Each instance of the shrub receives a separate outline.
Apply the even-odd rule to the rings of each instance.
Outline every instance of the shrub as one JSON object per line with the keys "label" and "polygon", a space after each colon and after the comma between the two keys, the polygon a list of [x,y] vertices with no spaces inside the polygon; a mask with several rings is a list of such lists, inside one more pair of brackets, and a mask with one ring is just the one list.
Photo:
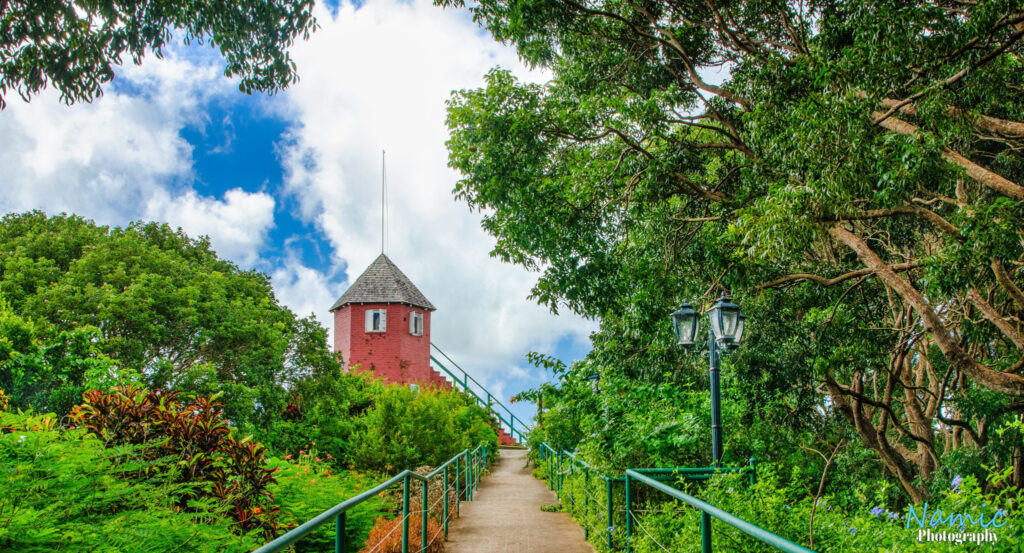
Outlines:
{"label": "shrub", "polygon": [[266,488],[275,481],[273,468],[264,468],[266,447],[247,439],[237,440],[231,434],[216,398],[198,398],[187,402],[179,400],[180,392],[148,391],[129,385],[116,387],[112,392],[90,391],[84,395],[84,403],[72,412],[72,419],[103,441],[107,447],[127,445],[149,446],[141,450],[148,461],[169,457],[174,459],[174,482],[190,485],[176,492],[176,506],[187,511],[195,500],[213,499],[230,505],[232,517],[242,531],[261,529],[267,536],[276,533],[277,507],[273,505],[274,495]]}
{"label": "shrub", "polygon": [[403,386],[387,386],[375,400],[373,407],[363,415],[359,430],[353,434],[350,453],[355,465],[367,469],[386,471],[397,471],[403,468],[424,465],[438,466],[464,449],[476,447],[480,442],[487,442],[495,452],[498,445],[497,433],[489,423],[491,416],[489,412],[478,406],[465,394],[446,390],[428,389],[413,390]]}
{"label": "shrub", "polygon": [[[809,524],[814,507],[814,550],[821,552],[871,551],[880,553],[913,552],[961,552],[966,544],[951,542],[917,542],[917,523],[912,521],[908,528],[907,510],[886,504],[890,484],[845,490],[843,496],[824,496],[816,502],[800,484],[800,474],[790,474],[784,479],[771,466],[760,466],[758,483],[750,486],[745,475],[733,474],[717,477],[705,483],[679,482],[676,487],[749,522],[805,546],[810,544]],[[640,484],[632,490],[635,513],[631,543],[635,553],[662,553],[666,548],[673,553],[700,552],[700,512]],[[985,514],[987,522],[998,508],[1007,512],[1001,519],[1005,526],[989,529],[997,534],[998,541],[981,546],[994,553],[1008,553],[1021,551],[1021,529],[1024,518],[1009,489],[996,494],[985,494],[974,477],[966,477],[929,502],[928,512]],[[591,539],[598,551],[606,551],[607,522],[603,513],[604,481],[593,477],[586,486],[580,473],[565,476],[562,489],[563,505],[581,525],[589,526]],[[777,550],[719,521],[713,521],[715,550],[725,553],[769,553]],[[612,523],[614,542],[624,544],[624,515]],[[985,532],[981,527],[953,528],[942,526],[932,531]],[[621,485],[615,492],[616,509],[622,507]],[[915,511],[919,516],[924,505],[918,505]],[[1007,475],[992,475],[997,480]]]}
{"label": "shrub", "polygon": [[254,437],[280,457],[288,454],[297,455],[298,450],[308,450],[310,444],[315,442],[323,457],[330,453],[333,465],[346,467],[352,464],[349,452],[352,436],[362,424],[360,418],[373,405],[375,398],[381,394],[383,386],[366,373],[346,373],[339,370],[333,370],[301,379],[291,388],[292,396],[279,417],[272,420],[267,426],[253,429]]}
{"label": "shrub", "polygon": [[[282,532],[309,520],[337,504],[370,488],[383,479],[382,475],[351,470],[338,472],[328,462],[327,455],[317,451],[315,443],[311,448],[287,459],[270,459],[269,465],[277,470],[276,481],[268,487],[275,497],[280,510],[279,524]],[[346,512],[346,535],[350,550],[354,550],[365,542],[376,517],[382,515],[382,498],[375,497]],[[335,528],[333,524],[327,524],[295,544],[296,553],[333,550]]]}
{"label": "shrub", "polygon": [[[448,489],[445,489],[443,477],[438,475],[428,480],[427,487],[428,517],[428,551],[435,552],[444,551],[443,528],[443,520],[453,520],[457,514],[454,473],[453,468],[449,473]],[[401,522],[402,486],[395,486],[385,493],[385,500],[392,508],[392,513],[399,515],[393,518],[381,517],[377,519],[366,543],[365,551],[390,551],[401,553]],[[410,479],[409,502],[409,551],[418,551],[421,543],[423,503],[421,482]],[[434,471],[435,467],[423,466],[415,469],[416,473],[424,476]],[[448,493],[448,509],[445,513],[443,497],[444,493]]]}
{"label": "shrub", "polygon": [[180,509],[175,496],[182,486],[165,479],[138,479],[121,477],[143,469],[172,475],[177,467],[166,459],[146,460],[146,446],[122,446],[110,449],[84,429],[64,429],[57,425],[55,417],[0,412],[0,479],[0,551],[7,553],[41,553],[55,551],[67,553],[170,553],[184,549],[197,553],[246,553],[258,547],[261,541],[256,532],[240,533],[235,522],[228,515],[226,506],[208,498],[189,501],[188,509]]}

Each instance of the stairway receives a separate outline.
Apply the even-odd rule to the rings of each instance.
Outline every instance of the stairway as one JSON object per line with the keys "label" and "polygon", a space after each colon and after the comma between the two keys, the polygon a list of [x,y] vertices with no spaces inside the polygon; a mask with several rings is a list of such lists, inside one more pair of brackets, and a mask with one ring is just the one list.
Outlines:
{"label": "stairway", "polygon": [[[434,387],[438,389],[453,390],[452,382],[446,378],[436,369],[432,367],[430,376],[426,386],[429,387]],[[520,445],[509,433],[502,425],[498,424],[496,428],[498,435],[499,445],[512,447]]]}

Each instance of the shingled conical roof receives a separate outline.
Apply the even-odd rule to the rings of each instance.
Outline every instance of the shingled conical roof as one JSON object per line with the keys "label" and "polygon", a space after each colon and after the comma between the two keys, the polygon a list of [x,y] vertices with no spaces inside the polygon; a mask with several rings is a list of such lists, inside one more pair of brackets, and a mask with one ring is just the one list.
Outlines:
{"label": "shingled conical roof", "polygon": [[335,302],[330,312],[350,304],[399,303],[430,310],[437,310],[402,271],[386,256],[382,253],[356,280],[348,290]]}

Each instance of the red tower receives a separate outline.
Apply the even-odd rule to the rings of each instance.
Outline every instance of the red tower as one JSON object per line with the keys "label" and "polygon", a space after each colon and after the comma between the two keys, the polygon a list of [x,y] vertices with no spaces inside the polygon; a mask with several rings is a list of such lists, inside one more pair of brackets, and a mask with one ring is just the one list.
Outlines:
{"label": "red tower", "polygon": [[451,386],[430,367],[430,317],[435,308],[406,276],[383,252],[357,279],[330,309],[334,314],[334,350],[341,353],[346,369],[371,370],[375,376],[392,383]]}

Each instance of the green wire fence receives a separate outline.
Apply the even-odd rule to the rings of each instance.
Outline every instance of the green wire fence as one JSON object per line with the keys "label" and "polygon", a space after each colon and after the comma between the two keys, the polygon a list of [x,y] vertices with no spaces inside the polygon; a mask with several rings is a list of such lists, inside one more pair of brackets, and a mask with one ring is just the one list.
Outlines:
{"label": "green wire fence", "polygon": [[[632,551],[633,520],[637,520],[634,505],[634,494],[636,486],[643,485],[683,502],[701,512],[701,540],[703,553],[712,553],[712,537],[711,518],[716,519],[780,551],[787,553],[815,553],[809,549],[748,522],[710,504],[683,492],[666,483],[681,480],[706,480],[717,474],[733,472],[746,472],[752,486],[756,481],[756,468],[754,458],[747,467],[653,468],[627,469],[622,477],[613,477],[603,474],[571,452],[557,451],[546,442],[540,444],[538,453],[544,466],[549,489],[555,491],[563,502],[567,499],[575,511],[577,495],[571,492],[566,499],[562,496],[565,475],[574,475],[578,467],[582,472],[584,488],[583,510],[586,515],[590,513],[592,503],[605,512],[599,514],[605,521],[606,542],[608,550],[624,549],[628,553]],[[615,486],[620,484],[623,492],[619,497],[625,517],[625,544],[616,544],[614,540]],[[592,478],[604,483],[604,502],[588,492]],[[584,524],[585,537],[589,538],[589,524]]]}
{"label": "green wire fence", "polygon": [[[403,492],[402,511],[402,553],[409,553],[409,527],[411,482],[418,481],[422,486],[422,505],[420,551],[425,552],[432,541],[428,544],[428,488],[430,480],[438,477],[442,479],[444,519],[442,524],[445,539],[447,539],[449,518],[449,490],[455,488],[455,509],[458,514],[461,498],[471,501],[478,486],[480,477],[487,464],[491,452],[486,444],[481,444],[471,451],[467,449],[462,451],[428,474],[421,475],[409,470],[405,470],[373,488],[340,503],[257,549],[252,553],[276,553],[290,546],[320,527],[333,522],[335,526],[335,553],[346,553],[346,513],[363,502],[367,501],[393,486],[401,484]],[[453,482],[448,478],[453,471]]]}

